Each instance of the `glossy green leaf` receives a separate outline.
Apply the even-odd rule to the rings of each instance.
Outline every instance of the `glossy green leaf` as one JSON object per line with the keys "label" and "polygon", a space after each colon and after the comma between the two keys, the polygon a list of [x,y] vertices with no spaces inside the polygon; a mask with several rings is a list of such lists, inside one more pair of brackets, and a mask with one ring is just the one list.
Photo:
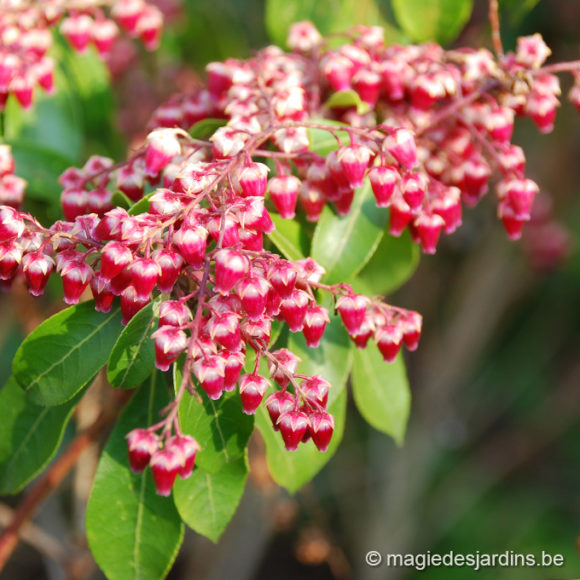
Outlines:
{"label": "glossy green leaf", "polygon": [[454,40],[459,34],[470,18],[473,8],[473,0],[392,0],[392,6],[397,20],[404,32],[408,34],[411,39],[418,42],[435,41],[445,44]]}
{"label": "glossy green leaf", "polygon": [[357,92],[351,89],[352,90],[339,91],[332,94],[324,104],[327,108],[337,108],[356,107],[357,113],[364,114],[370,110],[370,105],[362,100]]}
{"label": "glossy green leaf", "polygon": [[301,443],[296,451],[291,452],[286,450],[280,433],[274,430],[267,411],[263,405],[258,409],[256,416],[256,422],[266,446],[266,456],[269,470],[274,480],[291,493],[294,493],[311,480],[325,466],[335,453],[343,437],[346,414],[347,393],[344,387],[336,390],[338,394],[333,402],[328,405],[328,412],[333,415],[335,422],[335,428],[331,442],[327,451],[323,452],[318,451],[313,442]]}
{"label": "glossy green leaf", "polygon": [[67,156],[46,147],[30,141],[17,140],[11,142],[12,152],[15,162],[17,175],[27,180],[26,197],[37,200],[59,203],[62,189],[57,180],[63,172],[72,165],[74,165],[74,161]]}
{"label": "glossy green leaf", "polygon": [[309,150],[324,157],[332,151],[338,149],[339,143],[346,146],[350,141],[349,136],[347,132],[340,129],[346,125],[339,122],[323,118],[316,118],[311,120],[311,124],[323,125],[327,125],[333,130],[333,134],[327,130],[319,128],[308,128],[308,132],[310,144]]}
{"label": "glossy green leaf", "polygon": [[141,384],[153,371],[155,367],[155,347],[150,335],[155,331],[159,306],[159,302],[151,302],[134,316],[121,333],[113,348],[109,358],[107,373],[108,379],[112,386],[128,389],[134,388]]}
{"label": "glossy green leaf", "polygon": [[501,15],[506,14],[513,24],[519,24],[524,17],[536,7],[540,0],[503,0],[500,3],[500,8],[502,13]]}
{"label": "glossy green leaf", "polygon": [[375,25],[382,25],[386,30],[386,39],[391,42],[400,42],[404,39],[399,31],[388,23],[383,17],[375,0],[319,0],[315,2],[308,0],[266,0],[266,27],[269,35],[276,44],[285,46],[290,25],[295,22],[307,20],[312,21],[323,34],[334,32],[343,32],[351,28],[356,24]]}
{"label": "glossy green leaf", "polygon": [[197,139],[207,139],[213,135],[217,129],[225,125],[226,119],[208,118],[199,121],[192,126],[189,132],[192,138]]}
{"label": "glossy green leaf", "polygon": [[[86,151],[92,154],[100,154],[115,158],[125,154],[127,145],[122,134],[115,129],[115,95],[113,91],[110,72],[104,60],[100,58],[95,48],[91,46],[84,53],[80,54],[72,49],[66,41],[58,38],[54,48],[54,56],[67,78],[67,88],[75,97],[78,103]],[[57,91],[61,91],[61,85],[57,83]]]}
{"label": "glossy green leaf", "polygon": [[55,76],[58,89],[55,95],[47,95],[37,90],[34,106],[27,110],[22,109],[13,97],[8,100],[5,113],[5,137],[8,142],[23,141],[31,143],[59,154],[66,158],[70,158],[75,162],[80,162],[82,154],[83,134],[80,109],[78,99],[71,89],[69,80],[61,69],[57,69]]}
{"label": "glossy green leaf", "polygon": [[[194,396],[184,395],[179,408],[179,422],[184,433],[189,434],[196,439],[202,448],[196,456],[196,464],[209,473],[217,473],[225,466],[234,462],[244,455],[254,424],[254,417],[243,413],[240,397],[238,391],[226,392],[216,401],[210,400],[202,389],[198,389],[202,398],[201,404]],[[174,373],[176,385],[180,382],[180,372]]]}
{"label": "glossy green leaf", "polygon": [[409,279],[419,265],[420,253],[419,246],[411,240],[410,233],[406,229],[401,237],[396,238],[386,233],[383,237],[372,257],[366,265],[358,275],[358,279],[363,281],[370,290],[370,295],[384,295],[397,289]]}
{"label": "glossy green leaf", "polygon": [[304,258],[308,253],[309,240],[301,224],[294,220],[287,220],[282,218],[277,214],[271,213],[271,217],[277,229],[267,235],[286,259],[295,261]]}
{"label": "glossy green leaf", "polygon": [[398,444],[403,442],[410,409],[411,396],[404,363],[401,355],[392,363],[384,362],[379,350],[371,340],[365,349],[355,351],[352,376],[352,384],[354,399],[359,411],[368,423],[376,429],[393,437]]}
{"label": "glossy green leaf", "polygon": [[82,395],[81,393],[63,405],[52,407],[41,407],[31,402],[12,376],[0,391],[0,494],[13,494],[18,492],[43,469],[56,453],[71,415]]}
{"label": "glossy green leaf", "polygon": [[235,513],[243,494],[248,473],[246,457],[240,457],[225,465],[216,473],[210,473],[199,467],[195,468],[193,473],[188,479],[177,481],[174,488],[174,495],[175,503],[181,517],[188,526],[198,533],[208,538],[214,542],[218,540]]}
{"label": "glossy green leaf", "polygon": [[95,311],[93,300],[66,309],[51,317],[38,326],[22,343],[13,360],[13,371],[14,377],[32,401],[40,405],[59,405],[73,397],[107,362],[110,353],[121,331],[121,323],[120,308],[116,307],[109,313],[105,314]]}
{"label": "glossy green leaf", "polygon": [[130,578],[138,578],[142,580],[157,580],[166,576],[176,556],[183,537],[183,525],[172,499],[156,495],[150,468],[139,474],[131,473],[128,462],[126,434],[135,428],[151,425],[159,419],[158,413],[169,401],[166,385],[155,372],[152,379],[139,389],[121,416],[107,443],[100,460],[86,514],[86,528],[89,545],[94,558],[109,580],[124,580]]}
{"label": "glossy green leaf", "polygon": [[131,215],[137,215],[148,212],[150,207],[151,202],[150,200],[154,193],[153,192],[146,195],[141,199],[132,205],[128,212]]}
{"label": "glossy green leaf", "polygon": [[351,278],[359,272],[370,259],[377,248],[383,235],[388,213],[387,208],[378,208],[368,180],[365,180],[364,185],[356,191],[352,207],[349,213],[343,217],[336,215],[328,206],[324,208],[320,219],[316,227],[312,243],[312,257],[326,269],[324,281],[330,284],[342,282]]}
{"label": "glossy green leaf", "polygon": [[120,191],[114,191],[112,198],[112,203],[114,207],[120,207],[127,210],[131,208],[133,204],[129,197]]}
{"label": "glossy green leaf", "polygon": [[332,384],[329,394],[328,410],[335,418],[335,429],[329,449],[324,453],[317,450],[312,441],[302,444],[293,452],[286,451],[280,433],[274,431],[266,409],[262,404],[256,413],[256,423],[264,440],[266,448],[266,456],[270,472],[276,482],[293,493],[313,478],[332,457],[342,438],[346,413],[346,383],[352,363],[352,346],[349,338],[338,317],[333,315],[324,335],[320,347],[316,349],[308,349],[302,334],[291,334],[288,343],[288,348],[302,359],[298,366],[298,372],[305,375],[321,375]]}

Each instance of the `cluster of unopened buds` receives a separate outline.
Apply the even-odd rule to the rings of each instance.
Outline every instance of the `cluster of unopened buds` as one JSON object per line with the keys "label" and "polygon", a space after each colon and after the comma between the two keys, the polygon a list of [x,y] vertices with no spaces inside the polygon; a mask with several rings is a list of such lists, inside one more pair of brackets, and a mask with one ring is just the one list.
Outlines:
{"label": "cluster of unopened buds", "polygon": [[119,0],[113,3],[88,0],[45,0],[41,2],[14,0],[0,0],[0,111],[4,108],[9,95],[13,94],[23,108],[29,108],[33,101],[34,87],[38,86],[49,93],[54,90],[54,61],[49,54],[53,41],[52,28],[58,28],[75,51],[84,52],[92,43],[102,58],[108,56],[122,28],[131,38],[140,38],[147,50],[154,50],[159,44],[163,20],[162,12],[155,6],[143,0]]}
{"label": "cluster of unopened buds", "polygon": [[[179,432],[177,407],[186,392],[203,391],[213,401],[237,387],[245,414],[254,414],[262,401],[289,451],[311,438],[319,451],[327,450],[335,424],[327,409],[329,383],[322,377],[297,374],[299,358],[286,348],[270,351],[273,320],[284,322],[292,333],[302,332],[308,348],[319,346],[331,313],[316,301],[319,292],[329,292],[348,335],[362,349],[372,337],[386,361],[393,361],[403,344],[410,350],[417,348],[422,326],[421,315],[355,293],[348,284],[323,284],[324,269],[311,258],[291,262],[264,247],[264,237],[275,230],[271,212],[292,220],[301,207],[309,221],[317,221],[327,203],[332,203],[338,215],[346,215],[367,178],[379,207],[390,207],[390,234],[398,236],[407,228],[426,253],[434,253],[442,230],[451,234],[461,223],[462,204],[474,205],[486,192],[493,174],[497,176],[498,213],[511,239],[519,237],[539,187],[524,175],[525,160],[522,149],[510,143],[515,115],[529,115],[544,132],[551,129],[560,93],[556,70],[576,70],[578,63],[544,66],[549,50],[538,35],[519,40],[516,52],[496,60],[486,49],[446,51],[435,45],[385,47],[380,28],[357,28],[341,48],[330,50],[311,23],[293,25],[289,38],[292,54],[270,46],[248,61],[231,60],[209,64],[207,89],[173,99],[157,111],[145,145],[120,164],[101,157],[91,157],[82,169],[70,168],[61,177],[64,220],[45,228],[32,216],[7,206],[0,208],[0,278],[8,282],[21,275],[33,295],[41,294],[53,270],[61,275],[66,303],[75,304],[89,287],[99,311],[108,312],[118,296],[124,324],[154,299],[158,304],[159,325],[154,335],[157,368],[166,372],[184,353],[183,378],[161,424],[129,433],[130,464],[137,471],[151,465],[159,493],[168,494],[178,473],[187,478],[200,445]],[[325,131],[336,139],[336,147],[325,156],[313,149],[308,131]],[[208,140],[192,138],[186,129],[206,118],[223,120]],[[113,191],[120,189],[133,203],[148,195],[135,214],[113,204]],[[334,106],[327,100],[339,91],[355,91],[358,101]],[[255,368],[247,372],[249,348],[256,353]],[[260,361],[268,363],[269,379],[260,373]],[[570,96],[578,106],[578,91],[576,84]]]}

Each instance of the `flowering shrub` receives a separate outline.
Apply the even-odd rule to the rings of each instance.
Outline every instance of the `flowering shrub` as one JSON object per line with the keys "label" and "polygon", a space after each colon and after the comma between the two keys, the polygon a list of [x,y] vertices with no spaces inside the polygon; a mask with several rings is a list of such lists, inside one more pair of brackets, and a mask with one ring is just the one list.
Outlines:
{"label": "flowering shrub", "polygon": [[[408,412],[408,395],[400,348],[417,349],[423,324],[419,313],[386,303],[382,296],[402,282],[414,269],[418,246],[427,254],[435,253],[441,233],[452,234],[461,224],[463,206],[472,207],[492,188],[497,198],[497,214],[510,239],[519,238],[540,187],[525,175],[525,152],[510,141],[516,116],[529,116],[543,133],[552,130],[561,92],[557,72],[577,70],[577,63],[544,64],[551,52],[539,34],[519,39],[514,53],[492,55],[487,49],[444,49],[436,44],[387,46],[380,27],[354,27],[339,47],[324,38],[309,21],[292,25],[288,40],[291,53],[271,45],[245,61],[232,59],[207,65],[207,88],[175,97],[156,111],[145,143],[120,162],[93,154],[81,168],[69,167],[60,177],[63,219],[46,226],[22,208],[24,183],[15,173],[9,145],[0,146],[0,277],[6,286],[23,281],[31,294],[41,296],[51,277],[60,276],[66,309],[45,321],[25,339],[14,358],[13,377],[3,392],[5,406],[12,400],[26,401],[23,417],[45,408],[32,436],[45,442],[37,456],[2,473],[4,491],[18,491],[46,464],[56,450],[65,423],[88,385],[105,364],[111,386],[128,390],[114,405],[131,400],[115,427],[100,463],[87,513],[87,534],[95,557],[109,577],[122,577],[137,562],[117,563],[127,541],[155,520],[156,561],[147,563],[162,576],[179,546],[183,521],[215,541],[235,512],[247,477],[247,445],[255,423],[265,441],[269,466],[276,481],[293,491],[314,476],[337,446],[344,427],[347,379],[351,371],[355,402],[370,423],[401,441]],[[13,19],[10,9],[1,16],[3,58],[10,81],[0,85],[3,96],[14,95],[23,107],[30,106],[33,84],[51,88],[45,80],[50,26],[70,7],[60,29],[76,50],[83,50],[91,38],[100,53],[108,51],[117,26],[91,5],[79,11],[59,2],[26,9],[30,19]],[[139,35],[150,49],[157,45],[160,20],[156,9],[138,1],[117,2],[110,14],[132,35]],[[579,76],[569,97],[580,108]],[[389,263],[399,260],[398,272],[389,272]],[[210,499],[216,494],[224,500],[216,507]]]}

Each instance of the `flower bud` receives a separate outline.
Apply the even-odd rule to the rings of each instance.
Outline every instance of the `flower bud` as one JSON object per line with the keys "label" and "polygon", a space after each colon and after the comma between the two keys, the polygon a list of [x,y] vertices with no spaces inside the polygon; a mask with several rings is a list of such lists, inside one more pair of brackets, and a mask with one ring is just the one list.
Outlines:
{"label": "flower bud", "polygon": [[200,225],[184,225],[173,235],[173,241],[179,250],[186,262],[196,268],[200,268],[203,264],[206,250],[208,233],[206,229]]}
{"label": "flower bud", "polygon": [[147,137],[147,146],[145,156],[145,165],[147,177],[156,177],[169,163],[174,157],[181,154],[181,145],[178,138],[176,130],[165,128],[153,130]]}
{"label": "flower bud", "polygon": [[330,443],[334,429],[334,420],[333,416],[326,412],[315,412],[308,415],[308,430],[317,449],[322,452],[326,452]]}
{"label": "flower bud", "polygon": [[414,137],[412,132],[406,129],[395,129],[391,134],[386,137],[383,143],[383,150],[387,152],[399,163],[405,168],[410,170],[418,165],[417,151]]}
{"label": "flower bud", "polygon": [[384,360],[387,362],[393,362],[395,359],[402,345],[403,336],[401,330],[398,325],[391,324],[378,328],[375,332],[375,340]]}
{"label": "flower bud", "polygon": [[291,451],[297,450],[298,446],[306,432],[308,428],[309,424],[307,415],[304,412],[291,410],[280,414],[277,421],[277,425],[283,438],[286,450]]}
{"label": "flower bud", "polygon": [[355,144],[341,147],[337,152],[337,159],[339,163],[348,184],[351,189],[355,189],[362,186],[365,173],[368,167],[371,158],[372,152],[368,147],[361,145]]}
{"label": "flower bud", "polygon": [[376,199],[378,207],[389,207],[391,199],[400,178],[399,172],[393,167],[377,166],[370,169],[368,174],[372,189]]}
{"label": "flower bud", "polygon": [[65,265],[60,272],[62,278],[64,295],[64,301],[70,305],[77,304],[82,294],[89,284],[94,274],[90,266],[81,260],[74,260]]}
{"label": "flower bud", "polygon": [[288,297],[282,299],[280,306],[280,313],[288,325],[291,332],[298,332],[302,330],[307,307],[309,303],[309,296],[304,290],[294,289]]}
{"label": "flower bud", "polygon": [[147,258],[136,258],[128,267],[131,278],[131,282],[137,292],[137,297],[141,299],[148,299],[156,285],[161,273],[160,267],[155,260]]}
{"label": "flower bud", "polygon": [[222,294],[226,294],[230,292],[236,284],[248,270],[248,259],[235,250],[227,249],[220,249],[215,256],[215,289]]}
{"label": "flower bud", "polygon": [[163,496],[169,496],[176,478],[179,473],[184,469],[185,463],[185,458],[182,447],[183,446],[174,444],[170,439],[165,448],[157,450],[152,456],[150,461],[150,465],[157,493]]}
{"label": "flower bud", "polygon": [[263,315],[266,307],[267,297],[271,286],[263,276],[253,274],[240,280],[236,286],[236,292],[240,298],[243,307],[249,318],[253,320],[258,319]]}
{"label": "flower bud", "polygon": [[202,388],[207,394],[210,399],[215,400],[220,398],[224,389],[225,367],[225,362],[222,357],[214,355],[210,355],[196,360],[193,366],[193,371]]}
{"label": "flower bud", "polygon": [[131,470],[136,473],[141,473],[149,464],[151,457],[160,448],[160,441],[158,435],[151,431],[144,429],[135,429],[126,436],[128,445],[129,461]]}
{"label": "flower bud", "polygon": [[156,359],[155,366],[162,371],[167,371],[171,365],[187,347],[188,338],[184,331],[172,326],[162,326],[150,336],[155,340],[155,347]]}
{"label": "flower bud", "polygon": [[301,384],[301,393],[307,403],[308,403],[314,407],[321,407],[326,408],[328,400],[328,393],[331,386],[329,382],[319,375],[314,375],[303,380]]}
{"label": "flower bud", "polygon": [[355,334],[359,331],[364,320],[367,306],[370,300],[365,296],[357,294],[352,295],[344,296],[340,296],[336,303],[336,308],[340,315],[344,325],[349,333],[350,334]]}
{"label": "flower bud", "polygon": [[25,226],[22,218],[18,211],[8,206],[0,206],[0,243],[4,243],[19,237],[24,233]]}
{"label": "flower bud", "polygon": [[289,382],[289,375],[292,375],[296,372],[298,363],[302,360],[286,348],[282,348],[271,353],[278,363],[277,365],[272,361],[268,361],[268,368],[271,376],[281,387],[285,388]]}
{"label": "flower bud", "polygon": [[243,411],[246,414],[251,415],[255,413],[263,398],[269,386],[269,382],[264,377],[254,374],[242,376],[239,381],[239,390],[242,403]]}
{"label": "flower bud", "polygon": [[133,253],[127,246],[119,242],[115,242],[113,241],[106,244],[103,248],[101,255],[101,260],[100,273],[102,278],[109,281],[121,273],[122,270],[132,262],[133,258]]}
{"label": "flower bud", "polygon": [[229,391],[233,390],[239,378],[245,359],[245,354],[241,351],[229,353],[225,360],[224,390]]}
{"label": "flower bud", "polygon": [[265,164],[252,162],[246,165],[242,170],[238,178],[239,183],[244,197],[252,197],[257,196],[262,197],[265,195],[267,180],[267,176],[269,169]]}
{"label": "flower bud", "polygon": [[30,293],[35,296],[39,296],[43,294],[44,290],[55,264],[54,260],[49,256],[40,251],[25,254],[22,259],[22,270]]}
{"label": "flower bud", "polygon": [[271,199],[277,211],[283,219],[291,219],[295,217],[295,211],[298,197],[298,193],[301,183],[299,179],[292,175],[285,175],[270,179],[268,183],[268,190]]}
{"label": "flower bud", "polygon": [[304,325],[302,330],[308,347],[317,348],[320,344],[320,342],[327,324],[330,322],[327,309],[321,306],[314,305],[309,307],[308,306],[304,319]]}
{"label": "flower bud", "polygon": [[291,394],[284,390],[285,391],[277,391],[271,394],[267,399],[265,404],[267,409],[275,431],[279,430],[277,422],[280,415],[293,409],[295,404],[295,399]]}
{"label": "flower bud", "polygon": [[184,463],[179,472],[179,476],[183,479],[187,479],[192,474],[195,462],[197,452],[201,450],[199,443],[192,437],[188,435],[176,435],[170,439],[169,444],[170,447],[175,447],[181,450],[184,457]]}

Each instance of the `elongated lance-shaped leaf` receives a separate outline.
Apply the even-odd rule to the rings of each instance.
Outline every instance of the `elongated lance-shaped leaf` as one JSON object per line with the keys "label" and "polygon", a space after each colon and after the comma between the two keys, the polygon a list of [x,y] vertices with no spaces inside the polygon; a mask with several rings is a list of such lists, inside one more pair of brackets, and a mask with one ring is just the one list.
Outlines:
{"label": "elongated lance-shaped leaf", "polygon": [[247,460],[245,455],[225,465],[217,473],[210,473],[196,466],[191,477],[185,480],[177,481],[174,490],[175,502],[180,515],[188,526],[198,533],[213,541],[217,542],[235,513],[243,494],[248,473]]}
{"label": "elongated lance-shaped leaf", "polygon": [[113,348],[108,361],[107,377],[112,386],[129,389],[134,388],[142,383],[153,371],[155,367],[155,346],[151,336],[155,329],[156,320],[157,322],[159,302],[151,302],[134,316],[121,333]]}
{"label": "elongated lance-shaped leaf", "polygon": [[266,0],[266,28],[270,37],[277,45],[285,46],[289,28],[292,23],[308,20],[314,23],[323,34],[334,32],[344,32],[355,24],[376,25],[385,27],[385,37],[392,43],[405,41],[402,33],[384,19],[383,12],[379,9],[380,3],[375,0],[318,0],[314,2],[310,0]]}
{"label": "elongated lance-shaped leaf", "polygon": [[[352,361],[352,344],[338,316],[331,316],[331,321],[326,330],[319,347],[315,349],[307,348],[303,334],[290,334],[287,347],[301,358],[297,372],[309,376],[317,374],[329,381],[332,386],[329,392],[328,410],[335,418],[335,428],[329,449],[325,452],[318,451],[313,442],[301,443],[295,452],[286,451],[280,432],[275,432],[264,404],[261,405],[256,414],[256,423],[266,445],[266,456],[270,473],[276,482],[293,493],[313,478],[332,457],[342,438],[346,413],[346,384]],[[266,396],[273,392],[271,388]],[[277,344],[279,348],[285,345]]]}
{"label": "elongated lance-shaped leaf", "polygon": [[274,231],[267,235],[276,246],[283,256],[289,260],[295,261],[303,258],[308,254],[309,246],[309,241],[303,227],[299,223],[294,220],[287,220],[280,217],[279,215],[272,213],[271,217],[276,227]]}
{"label": "elongated lance-shaped leaf", "polygon": [[[179,420],[182,431],[192,436],[197,440],[201,447],[196,457],[196,464],[209,473],[216,473],[228,465],[237,461],[244,456],[250,436],[254,426],[254,417],[243,413],[241,401],[238,391],[226,392],[216,401],[210,400],[200,387],[201,403],[197,398],[186,393],[181,401],[179,409]],[[174,381],[178,388],[181,381],[181,370],[183,366],[181,361],[177,361],[174,365]]]}
{"label": "elongated lance-shaped leaf", "polygon": [[138,578],[142,580],[155,580],[163,578],[168,572],[176,556],[183,537],[183,525],[171,497],[163,497],[156,494],[150,468],[139,474],[131,472],[129,466],[126,436],[132,429],[148,427],[159,419],[158,413],[169,401],[167,388],[159,373],[154,373],[149,381],[139,389],[121,416],[107,443],[99,463],[86,515],[87,536],[92,553],[101,569],[110,580],[124,580],[128,578]]}
{"label": "elongated lance-shaped leaf", "polygon": [[420,258],[419,246],[411,240],[410,233],[406,230],[399,238],[391,236],[387,233],[383,236],[376,250],[371,258],[355,279],[353,286],[357,292],[356,281],[360,280],[366,285],[367,291],[371,295],[384,295],[397,289],[409,279],[417,268]]}
{"label": "elongated lance-shaped leaf", "polygon": [[36,476],[53,457],[58,449],[68,422],[83,393],[79,393],[72,399],[62,405],[51,407],[41,407],[31,402],[12,376],[0,391],[0,494],[13,494],[19,492],[30,480]]}
{"label": "elongated lance-shaped leaf", "polygon": [[382,356],[374,343],[370,342],[366,348],[355,352],[353,365],[352,382],[354,400],[359,411],[368,423],[378,430],[391,436],[399,445],[403,442],[410,409],[410,391],[403,360],[400,354],[392,364],[384,362]]}
{"label": "elongated lance-shaped leaf", "polygon": [[402,29],[412,40],[420,42],[431,41],[437,41],[443,44],[450,42],[456,38],[469,20],[473,7],[473,0],[392,0],[392,6],[397,20]]}
{"label": "elongated lance-shaped leaf", "polygon": [[325,268],[326,272],[324,279],[326,283],[332,284],[346,281],[355,276],[371,258],[378,246],[383,236],[388,213],[387,208],[378,208],[368,180],[356,191],[352,207],[349,213],[343,217],[336,215],[329,207],[325,207],[315,230],[312,245],[312,257]]}
{"label": "elongated lance-shaped leaf", "polygon": [[38,326],[22,343],[13,359],[13,375],[32,401],[40,405],[59,405],[72,398],[106,363],[113,347],[122,329],[121,322],[120,308],[114,307],[112,311],[106,314],[95,311],[93,300],[66,309],[51,317]]}

